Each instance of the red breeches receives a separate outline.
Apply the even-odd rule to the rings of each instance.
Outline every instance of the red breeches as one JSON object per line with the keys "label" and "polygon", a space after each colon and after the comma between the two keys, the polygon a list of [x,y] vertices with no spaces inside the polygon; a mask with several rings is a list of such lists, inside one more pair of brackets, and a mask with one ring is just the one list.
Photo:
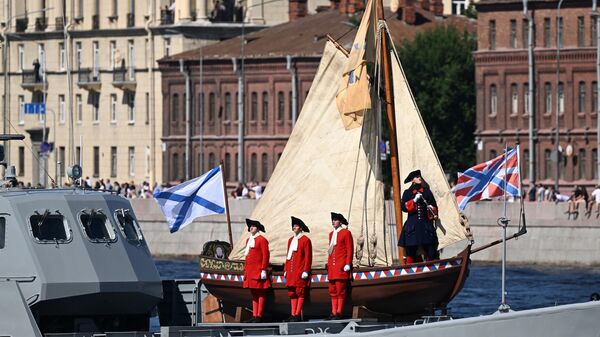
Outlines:
{"label": "red breeches", "polygon": [[255,317],[262,317],[264,306],[266,289],[250,289],[252,297],[253,313],[254,318]]}
{"label": "red breeches", "polygon": [[348,282],[347,280],[329,280],[329,293],[331,298],[332,310],[332,314],[336,315],[337,314],[342,314],[344,302],[346,295],[347,288]]}
{"label": "red breeches", "polygon": [[298,316],[301,314],[304,301],[305,289],[305,287],[288,287],[288,295],[290,299],[291,305],[291,315],[294,316]]}

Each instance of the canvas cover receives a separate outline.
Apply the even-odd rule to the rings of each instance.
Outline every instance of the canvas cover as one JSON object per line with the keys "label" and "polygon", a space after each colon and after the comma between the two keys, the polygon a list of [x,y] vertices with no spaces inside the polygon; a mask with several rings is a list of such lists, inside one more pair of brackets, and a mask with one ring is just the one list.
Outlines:
{"label": "canvas cover", "polygon": [[[438,158],[409,86],[397,55],[392,54],[392,72],[394,91],[396,126],[397,130],[397,138],[402,140],[398,145],[399,168],[401,181],[413,170],[420,169],[424,180],[429,184],[437,203],[439,210],[439,216],[437,233],[440,249],[468,238],[468,224],[461,220],[461,216],[444,172]],[[402,192],[411,185],[405,184],[401,188]],[[403,220],[407,217],[407,213],[403,213]]]}
{"label": "canvas cover", "polygon": [[[336,106],[336,91],[331,89],[339,86],[347,58],[330,43],[326,44],[320,65],[298,120],[264,193],[251,216],[265,225],[271,255],[270,263],[281,264],[285,262],[288,240],[291,236],[291,215],[302,219],[310,229],[308,236],[313,242],[313,268],[323,268],[327,261],[328,235],[331,229],[330,211],[341,213],[349,220],[349,228],[352,232],[357,250],[362,246],[363,255],[360,260],[355,257],[354,265],[391,265],[390,247],[385,247],[384,225],[383,183],[375,179],[374,166],[376,154],[366,150],[375,146],[373,133],[363,132],[374,124],[372,116],[365,118],[364,127],[346,131]],[[230,259],[243,259],[243,251],[248,234],[244,233],[234,246]]]}

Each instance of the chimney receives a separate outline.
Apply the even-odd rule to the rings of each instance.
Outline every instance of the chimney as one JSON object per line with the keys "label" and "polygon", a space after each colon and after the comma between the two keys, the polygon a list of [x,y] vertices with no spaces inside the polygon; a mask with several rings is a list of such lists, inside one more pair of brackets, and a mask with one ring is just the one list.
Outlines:
{"label": "chimney", "polygon": [[293,21],[300,18],[307,16],[308,12],[307,5],[307,0],[289,0],[289,21]]}
{"label": "chimney", "polygon": [[429,0],[421,0],[420,2],[421,8],[425,11],[429,11],[430,9],[430,4]]}
{"label": "chimney", "polygon": [[415,24],[416,20],[416,10],[414,4],[414,0],[399,0],[399,5],[400,9],[402,12],[402,20],[407,24],[411,25]]}
{"label": "chimney", "polygon": [[432,0],[432,11],[435,16],[439,16],[439,17],[443,16],[443,4],[442,0]]}

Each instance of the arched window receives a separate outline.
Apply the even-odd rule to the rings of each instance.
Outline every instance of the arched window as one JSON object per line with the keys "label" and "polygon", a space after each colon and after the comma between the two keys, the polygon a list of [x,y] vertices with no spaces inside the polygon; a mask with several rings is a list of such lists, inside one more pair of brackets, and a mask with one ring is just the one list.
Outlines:
{"label": "arched window", "polygon": [[250,180],[256,180],[257,178],[257,154],[255,153],[254,152],[251,156],[250,175]]}
{"label": "arched window", "polygon": [[586,156],[586,150],[582,148],[582,149],[579,150],[577,163],[578,161],[578,178],[581,179],[587,179],[586,170],[587,159]]}
{"label": "arched window", "polygon": [[208,168],[211,169],[215,167],[216,167],[216,158],[215,154],[211,152],[208,156]]}
{"label": "arched window", "polygon": [[262,122],[266,123],[268,122],[269,104],[269,96],[267,91],[264,91],[262,94],[262,117],[261,115]]}
{"label": "arched window", "polygon": [[252,92],[251,97],[251,113],[250,120],[252,121],[256,121],[257,119],[258,102],[257,101],[258,97],[256,92]]}
{"label": "arched window", "polygon": [[598,180],[598,176],[597,163],[598,158],[597,149],[593,148],[595,149],[592,149],[592,163],[591,168],[592,166],[591,175],[592,179],[597,180]]}
{"label": "arched window", "polygon": [[263,153],[261,157],[261,167],[262,177],[262,181],[268,181],[269,175],[268,155],[265,153]]}
{"label": "arched window", "polygon": [[523,150],[523,154],[522,173],[522,178],[527,178],[531,180],[531,176],[529,176],[529,159],[530,161],[529,155],[529,151],[530,150],[527,149]]}
{"label": "arched window", "polygon": [[544,108],[545,114],[551,114],[552,112],[552,88],[550,83],[546,82],[544,85],[544,102],[545,106]]}
{"label": "arched window", "polygon": [[565,103],[564,96],[564,86],[562,82],[559,82],[558,87],[558,113],[562,115],[564,112]]}
{"label": "arched window", "polygon": [[229,121],[231,118],[232,114],[232,109],[231,94],[230,92],[226,92],[224,98],[224,111],[223,120],[225,121]]}
{"label": "arched window", "polygon": [[495,150],[490,150],[489,157],[489,159],[493,159],[497,157],[498,155],[497,156],[497,151]]}
{"label": "arched window", "polygon": [[518,112],[518,86],[516,83],[512,83],[514,84],[511,84],[511,115],[516,115]]}
{"label": "arched window", "polygon": [[284,93],[281,91],[279,91],[277,95],[277,102],[278,106],[277,111],[277,121],[283,121],[283,120],[285,113],[285,106]]}
{"label": "arched window", "polygon": [[215,120],[216,116],[216,97],[215,93],[211,92],[209,95],[209,109],[208,120],[209,122],[213,122]]}
{"label": "arched window", "polygon": [[172,157],[172,170],[171,179],[172,181],[179,180],[179,157],[178,153],[174,153]]}
{"label": "arched window", "polygon": [[203,123],[204,121],[204,93],[199,93],[198,96],[198,101],[196,115],[196,123]]}
{"label": "arched window", "polygon": [[231,164],[231,155],[230,153],[226,153],[225,155],[224,162],[224,169],[223,167],[224,173],[223,171],[224,175],[226,181],[230,181],[230,173],[232,169]]}
{"label": "arched window", "polygon": [[598,111],[598,86],[596,81],[592,82],[592,100],[591,105],[592,109],[590,110],[594,113],[597,113]]}
{"label": "arched window", "polygon": [[552,176],[552,171],[553,163],[551,159],[551,150],[547,149],[545,150],[544,151],[544,178],[549,180]]}
{"label": "arched window", "polygon": [[586,110],[586,86],[585,82],[581,81],[580,83],[579,81],[578,96],[579,100],[578,101],[578,111],[583,114]]}
{"label": "arched window", "polygon": [[490,114],[491,116],[495,116],[497,113],[497,88],[495,84],[492,84],[490,87]]}
{"label": "arched window", "polygon": [[172,99],[172,103],[171,120],[172,122],[176,122],[180,113],[180,108],[179,95],[177,94],[173,94]]}
{"label": "arched window", "polygon": [[529,89],[529,84],[527,83],[525,83],[523,87],[524,93],[524,110],[523,108],[524,113],[526,116],[529,115],[529,100],[530,96]]}

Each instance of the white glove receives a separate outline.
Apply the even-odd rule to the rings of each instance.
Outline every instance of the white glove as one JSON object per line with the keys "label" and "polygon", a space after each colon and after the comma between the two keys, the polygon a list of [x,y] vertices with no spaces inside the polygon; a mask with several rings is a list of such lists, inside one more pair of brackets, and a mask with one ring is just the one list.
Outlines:
{"label": "white glove", "polygon": [[303,272],[301,275],[301,278],[304,279],[308,278],[308,274],[307,272]]}
{"label": "white glove", "polygon": [[422,198],[422,194],[421,193],[417,193],[414,198],[413,200],[415,203]]}
{"label": "white glove", "polygon": [[434,206],[430,205],[427,206],[427,207],[429,211],[433,212]]}
{"label": "white glove", "polygon": [[351,271],[349,270],[351,269],[350,265],[345,265],[343,269],[344,271],[345,272]]}
{"label": "white glove", "polygon": [[261,273],[260,277],[263,281],[264,280],[268,277],[267,276],[266,270],[262,270]]}

